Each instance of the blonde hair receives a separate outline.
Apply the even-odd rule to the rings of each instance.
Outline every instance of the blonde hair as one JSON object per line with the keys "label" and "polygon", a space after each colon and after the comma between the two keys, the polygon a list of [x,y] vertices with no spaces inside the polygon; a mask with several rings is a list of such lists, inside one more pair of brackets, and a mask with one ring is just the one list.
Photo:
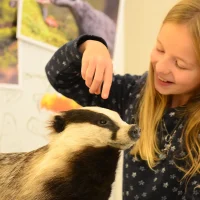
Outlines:
{"label": "blonde hair", "polygon": [[[140,102],[139,109],[138,113],[139,125],[141,129],[141,137],[136,145],[132,150],[132,154],[136,156],[139,154],[141,158],[147,161],[150,168],[153,169],[159,159],[161,152],[158,146],[156,134],[158,125],[162,118],[164,110],[166,107],[169,100],[169,96],[162,95],[158,93],[155,89],[154,84],[154,78],[153,69],[150,63],[150,67],[143,95]],[[185,161],[187,167],[176,166],[185,173],[182,179],[186,179],[188,181],[193,176],[200,173],[200,141],[199,137],[200,129],[200,97],[196,101],[194,97],[187,105],[187,121],[184,128],[183,135],[184,143],[186,152],[186,156],[180,159]],[[191,35],[193,40],[197,61],[200,67],[200,0],[182,0],[173,7],[168,13],[163,22],[163,24],[168,22],[178,24],[186,24]]]}

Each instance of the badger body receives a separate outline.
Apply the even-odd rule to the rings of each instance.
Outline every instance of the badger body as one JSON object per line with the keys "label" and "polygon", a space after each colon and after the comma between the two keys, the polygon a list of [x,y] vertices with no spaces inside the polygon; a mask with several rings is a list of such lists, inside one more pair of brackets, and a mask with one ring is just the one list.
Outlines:
{"label": "badger body", "polygon": [[115,178],[115,173],[121,149],[125,149],[130,147],[135,143],[139,136],[137,129],[134,125],[129,125],[122,121],[117,113],[107,109],[96,107],[84,107],[84,108],[67,111],[53,117],[49,126],[51,131],[49,144],[33,151],[20,153],[0,153],[0,194],[1,200],[24,200],[22,199],[34,200],[107,200],[110,196],[112,184]]}

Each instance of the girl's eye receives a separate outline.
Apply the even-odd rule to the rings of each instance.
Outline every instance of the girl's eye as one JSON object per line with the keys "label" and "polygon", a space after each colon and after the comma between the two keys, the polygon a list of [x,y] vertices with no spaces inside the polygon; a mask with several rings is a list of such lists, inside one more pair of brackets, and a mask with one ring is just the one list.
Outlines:
{"label": "girl's eye", "polygon": [[164,53],[164,50],[157,48],[156,49],[157,51],[161,53]]}
{"label": "girl's eye", "polygon": [[180,69],[185,69],[185,68],[180,66],[177,60],[175,62],[176,67]]}

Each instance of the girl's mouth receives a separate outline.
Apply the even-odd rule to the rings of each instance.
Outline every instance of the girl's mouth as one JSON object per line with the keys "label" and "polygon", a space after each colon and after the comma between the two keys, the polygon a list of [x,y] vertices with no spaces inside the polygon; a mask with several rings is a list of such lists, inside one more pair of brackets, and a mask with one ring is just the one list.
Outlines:
{"label": "girl's mouth", "polygon": [[162,78],[158,76],[157,77],[157,81],[159,85],[165,86],[169,86],[175,82],[173,82],[169,81]]}
{"label": "girl's mouth", "polygon": [[166,83],[174,83],[170,81],[164,79],[159,76],[158,75],[158,79],[163,82]]}

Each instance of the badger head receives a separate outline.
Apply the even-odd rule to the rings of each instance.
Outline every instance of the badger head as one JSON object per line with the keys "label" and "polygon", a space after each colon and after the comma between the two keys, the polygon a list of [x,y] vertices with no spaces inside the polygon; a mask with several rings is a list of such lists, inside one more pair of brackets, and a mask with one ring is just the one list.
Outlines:
{"label": "badger head", "polygon": [[136,142],[139,137],[139,133],[137,128],[134,124],[130,125],[123,121],[117,113],[108,109],[97,107],[82,107],[84,108],[74,109],[58,114],[60,115],[55,115],[51,121],[50,127],[52,131],[52,136],[56,138],[52,140],[52,143],[56,141],[56,145],[64,145],[73,147],[82,146],[87,146],[98,147],[109,146],[114,147],[120,149],[126,149],[132,146]]}

